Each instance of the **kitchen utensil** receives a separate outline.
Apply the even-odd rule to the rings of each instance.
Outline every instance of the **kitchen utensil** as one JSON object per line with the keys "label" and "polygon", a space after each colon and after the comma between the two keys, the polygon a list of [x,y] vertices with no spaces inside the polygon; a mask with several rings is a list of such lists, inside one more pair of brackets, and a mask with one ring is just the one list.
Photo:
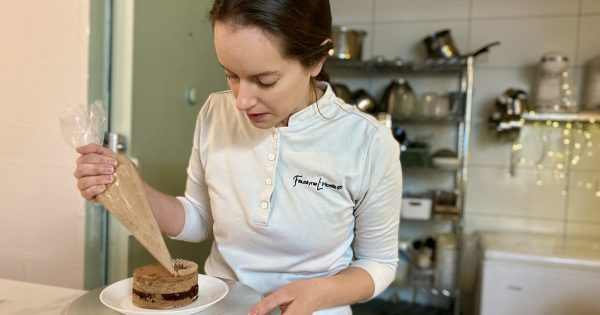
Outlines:
{"label": "kitchen utensil", "polygon": [[430,35],[423,39],[427,52],[428,58],[444,58],[448,59],[458,57],[460,56],[460,54],[454,43],[449,29],[446,29],[439,31],[432,35]]}
{"label": "kitchen utensil", "polygon": [[382,98],[380,111],[389,113],[396,119],[413,115],[415,111],[415,95],[407,80],[400,78],[395,80],[392,80],[385,90]]}
{"label": "kitchen utensil", "polygon": [[[174,269],[172,260],[151,210],[142,181],[134,165],[127,157],[114,153],[109,154],[118,162],[114,175],[115,179],[104,191],[96,197],[96,201],[100,202],[120,223],[124,225],[160,264],[173,275],[177,275]],[[106,126],[106,116],[101,102],[97,101],[90,105],[69,107],[60,117],[61,129],[64,139],[74,147],[91,143],[102,145]]]}
{"label": "kitchen utensil", "polygon": [[376,103],[372,96],[365,90],[363,89],[359,89],[352,94],[352,98],[353,102],[358,109],[363,112],[368,113],[373,113],[376,109]]}
{"label": "kitchen utensil", "polygon": [[490,118],[490,121],[495,127],[498,137],[505,140],[514,141],[518,139],[523,123],[521,119],[523,114],[529,111],[527,97],[527,93],[519,89],[509,88],[500,96],[498,98],[495,105],[495,110]]}
{"label": "kitchen utensil", "polygon": [[174,269],[171,257],[152,212],[145,191],[142,181],[134,165],[127,157],[117,154],[111,154],[110,156],[118,161],[116,168],[114,182],[108,185],[105,191],[96,197],[97,201],[110,211],[110,212],[119,222],[125,226],[153,257],[173,275],[178,275]]}
{"label": "kitchen utensil", "polygon": [[564,53],[558,52],[549,52],[544,55],[541,60],[538,69],[535,97],[535,110],[539,112],[576,112],[578,109],[574,97],[574,88],[568,70],[568,58]]}
{"label": "kitchen utensil", "polygon": [[464,103],[464,93],[463,93],[459,91],[455,91],[457,92],[452,92],[448,93],[447,97],[448,97],[450,104],[450,108],[451,114],[460,115],[462,115],[463,111]]}
{"label": "kitchen utensil", "polygon": [[585,108],[589,110],[600,110],[600,55],[592,59],[589,63],[587,79],[586,91],[585,96]]}
{"label": "kitchen utensil", "polygon": [[437,106],[436,104],[438,100],[439,96],[437,93],[433,92],[426,92],[421,95],[420,106],[421,107],[420,114],[426,116],[434,116],[435,107]]}
{"label": "kitchen utensil", "polygon": [[349,88],[345,84],[339,83],[332,83],[331,86],[334,93],[337,97],[341,98],[344,102],[349,103],[353,102],[352,101],[352,93]]}
{"label": "kitchen utensil", "polygon": [[437,117],[441,117],[446,116],[450,114],[450,101],[448,97],[446,96],[439,96],[435,101],[429,111],[429,115]]}
{"label": "kitchen utensil", "polygon": [[435,258],[435,266],[434,285],[435,287],[449,290],[453,290],[456,285],[456,275],[454,271],[457,266],[458,260],[458,251],[456,238],[453,234],[449,233],[447,234],[441,234],[436,237]]}
{"label": "kitchen utensil", "polygon": [[[467,56],[471,56],[476,57],[481,54],[489,52],[489,49],[494,46],[500,45],[500,41],[497,41],[489,43],[478,49],[474,52],[466,55]],[[464,55],[463,57],[465,57]]]}
{"label": "kitchen utensil", "polygon": [[512,116],[519,116],[514,118],[520,118],[522,114],[523,114],[529,111],[529,108],[527,100],[527,94],[525,91],[518,89],[510,88],[501,95],[499,99],[499,103],[503,105],[504,110],[507,115]]}
{"label": "kitchen utensil", "polygon": [[333,26],[332,31],[333,53],[331,57],[346,60],[362,60],[362,49],[364,38],[367,34],[367,32],[363,30],[352,29],[344,26]]}
{"label": "kitchen utensil", "polygon": [[452,215],[458,214],[459,210],[456,206],[457,204],[457,195],[455,192],[439,190],[435,190],[434,193],[434,204],[433,211],[437,214],[454,214]]}

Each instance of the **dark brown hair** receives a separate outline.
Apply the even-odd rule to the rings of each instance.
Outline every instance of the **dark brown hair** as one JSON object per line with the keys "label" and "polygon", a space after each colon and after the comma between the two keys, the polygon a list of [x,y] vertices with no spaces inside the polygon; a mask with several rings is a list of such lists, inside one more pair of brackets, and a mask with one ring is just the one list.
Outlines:
{"label": "dark brown hair", "polygon": [[[305,67],[313,66],[327,56],[333,45],[330,41],[332,29],[332,21],[329,0],[215,0],[210,13],[210,19],[213,25],[218,21],[227,23],[236,26],[254,26],[263,30],[267,34],[276,38],[285,57],[298,60]],[[315,79],[325,81],[330,81],[328,76],[323,69]]]}

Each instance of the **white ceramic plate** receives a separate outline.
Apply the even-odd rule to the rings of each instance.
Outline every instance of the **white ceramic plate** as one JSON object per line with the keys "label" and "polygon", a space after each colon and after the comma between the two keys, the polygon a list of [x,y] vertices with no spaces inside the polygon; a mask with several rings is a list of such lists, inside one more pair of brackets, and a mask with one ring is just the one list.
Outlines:
{"label": "white ceramic plate", "polygon": [[100,299],[103,304],[112,309],[122,314],[133,315],[160,314],[170,314],[185,315],[197,313],[209,307],[224,298],[228,292],[228,287],[222,280],[202,274],[198,274],[198,298],[190,304],[184,306],[173,308],[158,310],[140,308],[132,303],[132,294],[133,278],[124,279],[105,288],[100,294]]}

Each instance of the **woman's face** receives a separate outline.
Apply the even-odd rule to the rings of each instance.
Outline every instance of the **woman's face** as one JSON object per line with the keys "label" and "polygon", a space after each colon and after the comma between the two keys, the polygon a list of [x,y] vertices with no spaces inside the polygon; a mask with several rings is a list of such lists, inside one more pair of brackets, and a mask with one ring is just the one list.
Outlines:
{"label": "woman's face", "polygon": [[214,29],[214,39],[216,52],[220,63],[226,73],[228,83],[236,99],[236,104],[238,109],[245,112],[250,122],[256,127],[265,129],[273,127],[287,126],[289,117],[294,113],[299,111],[314,102],[314,94],[309,81],[321,71],[322,62],[308,68],[301,65],[299,61],[283,57],[275,40],[269,37],[260,29],[256,27],[232,27],[226,23],[216,22]]}

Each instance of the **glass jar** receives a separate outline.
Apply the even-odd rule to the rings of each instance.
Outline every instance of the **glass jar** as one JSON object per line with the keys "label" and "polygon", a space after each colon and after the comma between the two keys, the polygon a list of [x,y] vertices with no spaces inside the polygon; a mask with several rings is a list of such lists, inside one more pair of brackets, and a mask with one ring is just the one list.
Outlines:
{"label": "glass jar", "polygon": [[545,54],[542,58],[538,68],[535,98],[535,110],[539,112],[574,112],[578,111],[578,106],[575,100],[575,91],[570,74],[568,70],[568,58],[565,54],[558,52],[551,52]]}

